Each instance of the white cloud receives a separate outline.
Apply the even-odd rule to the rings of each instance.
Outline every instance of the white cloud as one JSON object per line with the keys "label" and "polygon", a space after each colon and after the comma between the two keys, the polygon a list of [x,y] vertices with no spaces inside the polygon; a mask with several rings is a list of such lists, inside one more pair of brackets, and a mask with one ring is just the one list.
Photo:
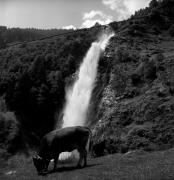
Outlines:
{"label": "white cloud", "polygon": [[82,28],[88,28],[94,26],[97,22],[102,25],[107,24],[113,21],[113,17],[102,12],[103,11],[97,11],[93,10],[87,13],[84,13],[83,20],[84,20],[82,24]]}
{"label": "white cloud", "polygon": [[131,14],[132,14],[136,11],[142,8],[143,8],[147,7],[151,0],[125,0],[125,3]]}
{"label": "white cloud", "polygon": [[104,5],[109,6],[110,9],[114,10],[120,8],[118,7],[125,8],[124,4],[123,6],[124,0],[104,0],[102,1]]}
{"label": "white cloud", "polygon": [[84,13],[83,19],[85,20],[86,19],[91,19],[96,17],[97,16],[100,18],[104,19],[111,18],[111,16],[105,14],[101,11],[97,11],[93,10],[88,13]]}
{"label": "white cloud", "polygon": [[102,3],[110,8],[110,9],[115,11],[117,16],[117,19],[115,20],[122,20],[127,18],[136,11],[147,6],[148,6],[148,5],[151,0],[102,0]]}
{"label": "white cloud", "polygon": [[62,27],[62,29],[75,29],[73,30],[78,29],[76,27],[72,25],[70,25]]}
{"label": "white cloud", "polygon": [[91,19],[97,15],[102,13],[100,12],[102,11],[95,11],[93,10],[88,13],[84,13],[83,19]]}

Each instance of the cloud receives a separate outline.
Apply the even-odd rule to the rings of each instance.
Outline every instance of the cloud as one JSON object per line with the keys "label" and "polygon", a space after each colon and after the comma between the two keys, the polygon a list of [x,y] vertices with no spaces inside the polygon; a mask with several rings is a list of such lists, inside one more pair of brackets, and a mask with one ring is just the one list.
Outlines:
{"label": "cloud", "polygon": [[104,19],[111,18],[111,16],[105,14],[101,11],[97,11],[93,10],[88,13],[84,13],[83,20],[87,19],[91,19],[96,17],[97,16],[100,18]]}
{"label": "cloud", "polygon": [[127,19],[130,15],[135,13],[135,11],[136,11],[147,6],[148,6],[148,5],[151,0],[102,0],[102,2],[103,4],[116,12],[117,19],[115,20],[120,20]]}
{"label": "cloud", "polygon": [[73,30],[78,29],[76,27],[72,25],[70,25],[62,27],[62,29],[75,29]]}
{"label": "cloud", "polygon": [[113,17],[102,12],[103,11],[98,11],[92,10],[92,11],[85,13],[84,12],[83,19],[82,28],[88,28],[94,26],[97,22],[102,25],[107,24],[113,21]]}

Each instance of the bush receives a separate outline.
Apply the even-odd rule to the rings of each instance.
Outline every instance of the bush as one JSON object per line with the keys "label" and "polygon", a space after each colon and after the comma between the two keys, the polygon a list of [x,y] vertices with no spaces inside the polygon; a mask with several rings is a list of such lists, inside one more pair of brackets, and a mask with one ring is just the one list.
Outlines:
{"label": "bush", "polygon": [[137,58],[135,54],[131,54],[127,51],[125,49],[119,48],[116,53],[116,57],[113,61],[113,66],[119,63],[120,62],[121,63],[136,62],[137,60]]}
{"label": "bush", "polygon": [[147,27],[145,25],[141,24],[132,24],[134,25],[130,25],[128,31],[129,34],[133,36],[143,36],[144,34],[145,32],[146,34]]}
{"label": "bush", "polygon": [[157,0],[153,0],[149,3],[149,7],[152,8],[156,8],[158,5],[158,1]]}
{"label": "bush", "polygon": [[128,134],[127,140],[127,144],[130,150],[131,149],[142,149],[148,151],[149,151],[153,150],[157,148],[155,144],[153,143],[154,135],[151,129],[147,127],[139,126],[137,126],[130,130],[130,132]]}
{"label": "bush", "polygon": [[173,37],[174,37],[174,25],[172,25],[169,30],[169,34]]}
{"label": "bush", "polygon": [[154,34],[159,35],[160,33],[160,31],[158,27],[154,26],[153,28]]}
{"label": "bush", "polygon": [[4,113],[0,113],[0,145],[1,149],[4,149],[4,152],[13,153],[15,153],[20,148],[21,144],[21,136],[20,132],[19,125],[17,122],[16,118],[13,112],[8,112]]}
{"label": "bush", "polygon": [[157,77],[157,70],[156,65],[154,61],[148,59],[148,57],[144,56],[146,57],[142,57],[141,61],[142,61],[134,72],[135,73],[132,73],[131,77],[132,83],[135,87],[136,86],[143,83],[143,82],[151,80],[149,81],[151,81],[155,80]]}
{"label": "bush", "polygon": [[158,63],[162,62],[164,59],[164,55],[162,53],[158,53],[155,57],[155,61]]}
{"label": "bush", "polygon": [[133,86],[137,86],[143,83],[144,83],[144,82],[139,74],[133,73],[131,76],[131,78]]}
{"label": "bush", "polygon": [[7,108],[5,100],[3,97],[0,97],[0,112],[6,112],[7,110]]}

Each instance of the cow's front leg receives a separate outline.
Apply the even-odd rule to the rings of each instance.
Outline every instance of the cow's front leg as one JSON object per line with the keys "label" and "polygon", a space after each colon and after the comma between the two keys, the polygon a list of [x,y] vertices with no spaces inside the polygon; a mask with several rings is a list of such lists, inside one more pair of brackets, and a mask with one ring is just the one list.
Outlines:
{"label": "cow's front leg", "polygon": [[57,155],[54,159],[54,166],[53,170],[55,171],[57,167],[58,157]]}
{"label": "cow's front leg", "polygon": [[48,170],[49,161],[46,161],[44,171],[45,172],[49,171]]}
{"label": "cow's front leg", "polygon": [[84,153],[84,167],[87,166],[87,152],[85,148]]}

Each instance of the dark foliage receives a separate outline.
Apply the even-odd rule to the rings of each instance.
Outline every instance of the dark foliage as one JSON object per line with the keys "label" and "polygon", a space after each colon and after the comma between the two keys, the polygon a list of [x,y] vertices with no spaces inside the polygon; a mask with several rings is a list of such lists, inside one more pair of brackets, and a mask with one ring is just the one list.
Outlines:
{"label": "dark foliage", "polygon": [[34,42],[29,44],[25,44],[9,49],[4,50],[0,52],[0,92],[5,98],[6,103],[9,110],[14,111],[21,126],[26,135],[26,138],[32,143],[38,141],[38,137],[42,137],[47,132],[53,129],[57,120],[55,120],[55,113],[60,112],[64,104],[65,90],[65,86],[69,86],[66,80],[74,74],[78,68],[85,54],[91,43],[96,37],[97,32],[94,28],[90,33],[83,31],[79,33],[43,41]]}
{"label": "dark foliage", "polygon": [[167,29],[169,28],[172,23],[173,25],[174,19],[174,1],[172,0],[162,0],[158,1],[156,0],[152,0],[149,5],[149,8],[142,9],[136,12],[134,16],[131,17],[131,19],[144,19],[147,24],[151,24],[153,27],[154,25],[157,26],[159,28],[163,29]]}
{"label": "dark foliage", "polygon": [[169,30],[170,35],[173,37],[174,37],[174,25],[171,25],[170,29]]}
{"label": "dark foliage", "polygon": [[[94,127],[94,146],[96,150],[96,156],[109,153],[110,154],[119,152],[123,153],[137,149],[141,149],[147,151],[162,150],[170,148],[174,146],[173,118],[174,116],[172,108],[174,101],[173,96],[174,92],[173,88],[174,84],[173,71],[173,50],[169,50],[173,45],[172,35],[174,19],[173,20],[174,4],[172,0],[161,1],[152,1],[149,8],[143,9],[135,13],[135,15],[121,25],[118,37],[114,39],[110,47],[109,52],[112,65],[109,82],[107,86],[100,104],[98,119],[100,119]],[[101,147],[100,151],[97,149],[103,141],[106,145]]]}
{"label": "dark foliage", "polygon": [[8,28],[5,26],[0,26],[0,49],[5,47],[10,44],[20,42],[24,42],[23,46],[27,41],[31,41],[48,36],[51,36],[56,35],[73,31],[74,30],[57,29],[44,30],[40,29],[28,28],[24,29],[16,28]]}
{"label": "dark foliage", "polygon": [[6,156],[9,154],[13,154],[22,149],[25,147],[25,144],[23,144],[21,133],[20,126],[16,119],[15,114],[11,112],[7,112],[3,113],[1,111],[0,116],[0,149],[4,151],[2,151],[0,152],[0,156],[2,155]]}
{"label": "dark foliage", "polygon": [[[166,33],[169,37],[173,36],[174,10],[174,0],[165,0],[159,1],[153,0],[150,4],[149,8],[142,9],[136,12],[129,20],[120,22],[113,22],[110,25],[118,36],[111,39],[111,45],[107,47],[106,51],[100,59],[97,78],[93,93],[89,111],[89,119],[93,122],[93,126],[101,118],[103,124],[95,125],[96,130],[95,143],[94,149],[97,157],[106,153],[125,152],[134,149],[154,150],[173,146],[174,141],[173,123],[173,102],[174,88],[172,59],[166,60],[164,56],[156,45],[161,42],[163,37],[160,33]],[[56,112],[59,116],[64,104],[65,99],[65,89],[73,83],[76,77],[76,72],[86,52],[99,33],[100,26],[95,27],[64,36],[51,38],[47,40],[38,41],[27,43],[27,41],[40,38],[46,35],[51,35],[58,34],[66,31],[52,30],[48,31],[32,29],[27,29],[23,30],[18,28],[10,29],[0,26],[0,48],[5,48],[0,51],[0,95],[7,107],[3,105],[0,98],[0,112],[14,111],[14,120],[6,121],[6,115],[1,114],[0,118],[1,128],[0,132],[2,145],[10,144],[16,149],[15,145],[19,143],[18,134],[22,133],[26,142],[33,145],[38,144],[41,137],[47,132],[53,129],[58,120],[54,118]],[[23,42],[11,48],[6,48],[9,44],[16,42]],[[11,153],[11,147],[7,145],[7,149]],[[8,129],[14,129],[14,134]],[[22,132],[18,132],[20,126]]]}

